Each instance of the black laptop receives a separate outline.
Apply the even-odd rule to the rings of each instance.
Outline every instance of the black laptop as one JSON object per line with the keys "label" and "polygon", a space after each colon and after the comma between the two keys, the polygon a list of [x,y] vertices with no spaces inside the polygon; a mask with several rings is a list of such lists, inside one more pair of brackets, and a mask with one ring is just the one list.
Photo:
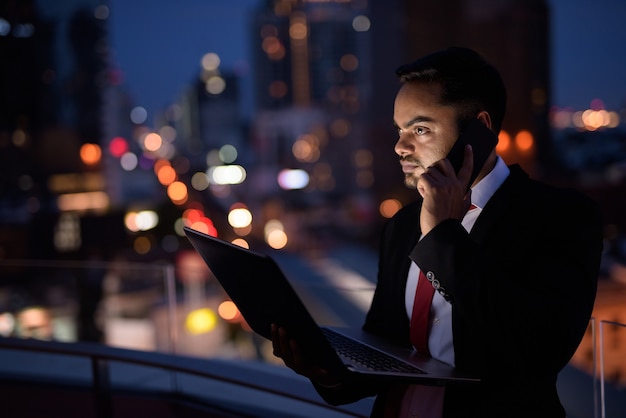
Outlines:
{"label": "black laptop", "polygon": [[270,340],[272,322],[285,327],[302,348],[322,366],[339,373],[358,375],[362,378],[397,379],[430,385],[441,385],[478,382],[478,379],[463,375],[450,366],[406,348],[397,346],[360,330],[321,327],[315,321],[277,264],[270,256],[246,249],[189,228],[184,228],[185,233],[194,247],[199,253],[254,332]]}

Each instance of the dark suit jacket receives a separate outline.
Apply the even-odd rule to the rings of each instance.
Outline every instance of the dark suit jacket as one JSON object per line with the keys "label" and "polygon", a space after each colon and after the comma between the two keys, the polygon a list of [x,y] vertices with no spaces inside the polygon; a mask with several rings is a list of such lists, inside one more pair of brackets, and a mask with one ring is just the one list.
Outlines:
{"label": "dark suit jacket", "polygon": [[[420,201],[404,207],[386,224],[381,241],[377,288],[363,328],[410,347],[409,324],[404,302],[405,286],[411,258],[425,271],[432,271],[451,297],[453,334],[456,368],[480,377],[483,383],[475,386],[450,386],[446,389],[444,417],[565,417],[556,389],[557,375],[574,353],[586,329],[594,304],[602,245],[602,220],[594,203],[575,191],[555,188],[530,179],[518,166],[510,166],[511,174],[483,209],[469,235],[457,220],[443,221],[418,243]],[[354,384],[337,391],[318,390],[330,403],[340,403],[373,393],[379,395],[372,415],[377,415],[389,395],[384,387]]]}

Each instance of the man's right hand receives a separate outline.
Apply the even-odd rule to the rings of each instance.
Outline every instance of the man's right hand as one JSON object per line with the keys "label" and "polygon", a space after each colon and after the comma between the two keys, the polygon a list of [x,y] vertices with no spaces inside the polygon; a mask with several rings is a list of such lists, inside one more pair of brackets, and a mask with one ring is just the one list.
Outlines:
{"label": "man's right hand", "polygon": [[286,329],[273,323],[271,329],[272,338],[273,354],[282,359],[286,366],[293,370],[297,373],[308,378],[313,382],[325,387],[334,387],[341,384],[340,379],[329,371],[313,363],[307,357],[299,346],[298,342],[290,337]]}

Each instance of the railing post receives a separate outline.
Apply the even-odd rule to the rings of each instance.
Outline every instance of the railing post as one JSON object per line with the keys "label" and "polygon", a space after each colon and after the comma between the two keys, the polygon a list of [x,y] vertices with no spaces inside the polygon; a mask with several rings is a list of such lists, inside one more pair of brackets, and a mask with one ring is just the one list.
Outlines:
{"label": "railing post", "polygon": [[109,374],[108,360],[97,356],[91,356],[92,364],[93,393],[94,397],[95,416],[98,418],[112,418],[113,414],[112,405],[112,399],[111,386]]}
{"label": "railing post", "polygon": [[[177,350],[178,331],[177,316],[177,301],[175,277],[175,270],[173,264],[169,264],[165,266],[164,272],[165,288],[166,286],[168,305],[168,321],[169,349],[170,354],[176,354]],[[174,371],[170,372],[172,386],[174,392],[178,392],[179,389],[178,384],[178,374]]]}
{"label": "railing post", "polygon": [[168,303],[168,321],[169,347],[168,347],[170,354],[176,354],[177,348],[178,331],[177,328],[177,316],[176,312],[177,306],[177,301],[175,279],[175,270],[173,265],[169,264],[164,267],[164,277]]}

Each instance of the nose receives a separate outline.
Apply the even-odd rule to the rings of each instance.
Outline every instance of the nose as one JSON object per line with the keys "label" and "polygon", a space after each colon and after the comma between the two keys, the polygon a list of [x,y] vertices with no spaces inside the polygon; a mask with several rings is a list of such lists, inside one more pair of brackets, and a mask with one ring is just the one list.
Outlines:
{"label": "nose", "polygon": [[398,139],[394,147],[394,150],[397,155],[401,157],[411,154],[415,151],[414,147],[411,141],[410,141],[408,133],[404,133],[399,135]]}

